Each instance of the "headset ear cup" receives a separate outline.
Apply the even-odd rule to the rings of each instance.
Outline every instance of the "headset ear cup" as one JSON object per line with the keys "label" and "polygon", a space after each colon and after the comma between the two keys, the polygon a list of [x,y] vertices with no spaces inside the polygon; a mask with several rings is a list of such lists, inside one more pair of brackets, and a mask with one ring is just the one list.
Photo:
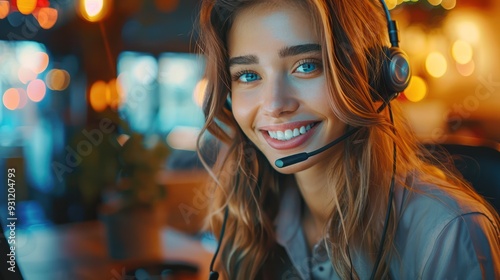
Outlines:
{"label": "headset ear cup", "polygon": [[384,77],[385,88],[390,96],[397,94],[404,91],[407,88],[411,78],[411,70],[408,57],[405,52],[400,49],[395,47],[385,48],[386,56],[386,60],[384,63],[384,69],[383,73]]}

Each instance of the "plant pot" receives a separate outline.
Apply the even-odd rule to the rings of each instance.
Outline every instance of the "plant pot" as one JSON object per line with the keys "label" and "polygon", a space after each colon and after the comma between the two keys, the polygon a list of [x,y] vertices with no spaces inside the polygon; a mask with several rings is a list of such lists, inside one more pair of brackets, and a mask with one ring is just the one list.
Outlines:
{"label": "plant pot", "polygon": [[100,220],[104,223],[106,232],[106,237],[109,255],[113,259],[120,260],[131,259],[144,261],[145,260],[159,260],[162,256],[162,247],[161,232],[164,222],[163,212],[161,207],[137,207],[114,212],[103,210],[101,211]]}
{"label": "plant pot", "polygon": [[207,186],[209,179],[208,174],[203,170],[191,170],[187,171],[165,171],[160,173],[159,180],[165,187],[168,194],[163,205],[164,212],[169,214],[166,217],[166,222],[168,226],[187,234],[196,234],[203,230],[205,220],[211,200],[212,193]]}

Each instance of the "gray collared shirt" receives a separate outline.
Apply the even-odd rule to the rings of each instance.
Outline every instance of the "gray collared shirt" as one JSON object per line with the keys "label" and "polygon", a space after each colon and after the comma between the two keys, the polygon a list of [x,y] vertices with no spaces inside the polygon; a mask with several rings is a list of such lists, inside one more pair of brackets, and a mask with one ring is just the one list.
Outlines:
{"label": "gray collared shirt", "polygon": [[300,224],[301,210],[301,203],[300,194],[298,190],[294,188],[288,188],[285,192],[280,206],[280,210],[275,222],[276,226],[277,243],[284,247],[292,263],[302,279],[332,279],[334,270],[331,263],[326,250],[322,241],[318,242],[314,247],[313,251],[309,252],[304,233]]}
{"label": "gray collared shirt", "polygon": [[[426,194],[409,191],[403,187],[396,188],[395,197],[397,207],[393,210],[398,217],[398,226],[394,243],[397,251],[389,262],[391,279],[500,279],[500,230],[483,206],[470,199],[453,199],[451,195],[436,187],[422,184],[413,184],[413,188]],[[282,199],[279,212],[275,221],[277,242],[284,248],[299,277],[303,279],[340,279],[333,266],[322,241],[318,242],[310,253],[300,222],[301,212],[301,200],[299,191],[295,188],[287,188]],[[353,265],[361,279],[369,279],[373,265],[363,253],[352,252]],[[281,279],[297,279],[284,277]]]}

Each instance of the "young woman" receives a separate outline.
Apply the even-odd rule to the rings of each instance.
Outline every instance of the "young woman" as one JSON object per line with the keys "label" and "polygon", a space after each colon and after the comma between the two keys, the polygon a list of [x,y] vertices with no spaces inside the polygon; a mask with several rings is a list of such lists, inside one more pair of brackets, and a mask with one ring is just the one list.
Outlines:
{"label": "young woman", "polygon": [[[493,208],[457,175],[442,165],[434,165],[431,156],[419,146],[401,114],[396,101],[389,103],[398,89],[390,86],[387,81],[408,74],[405,63],[395,63],[404,69],[388,78],[386,73],[388,36],[387,22],[382,5],[374,0],[203,0],[200,19],[201,51],[206,57],[206,77],[208,81],[204,106],[207,121],[199,143],[202,150],[203,135],[209,134],[219,139],[223,146],[212,170],[216,187],[210,220],[213,231],[218,234],[224,231],[216,270],[228,279],[500,279],[499,217]],[[293,154],[315,151],[340,138],[338,143],[314,155],[286,166],[280,159]]]}

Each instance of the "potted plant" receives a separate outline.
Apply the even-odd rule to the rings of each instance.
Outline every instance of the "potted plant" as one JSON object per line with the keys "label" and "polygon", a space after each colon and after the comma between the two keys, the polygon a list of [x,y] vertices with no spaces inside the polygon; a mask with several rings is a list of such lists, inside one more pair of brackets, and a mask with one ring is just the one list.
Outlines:
{"label": "potted plant", "polygon": [[144,135],[133,131],[119,136],[118,141],[121,147],[118,152],[119,171],[115,183],[104,190],[100,216],[105,225],[110,256],[115,259],[156,259],[161,257],[161,241],[160,234],[161,228],[165,223],[165,217],[160,202],[166,197],[166,188],[158,183],[157,174],[163,167],[170,152],[168,145],[156,135]]}

